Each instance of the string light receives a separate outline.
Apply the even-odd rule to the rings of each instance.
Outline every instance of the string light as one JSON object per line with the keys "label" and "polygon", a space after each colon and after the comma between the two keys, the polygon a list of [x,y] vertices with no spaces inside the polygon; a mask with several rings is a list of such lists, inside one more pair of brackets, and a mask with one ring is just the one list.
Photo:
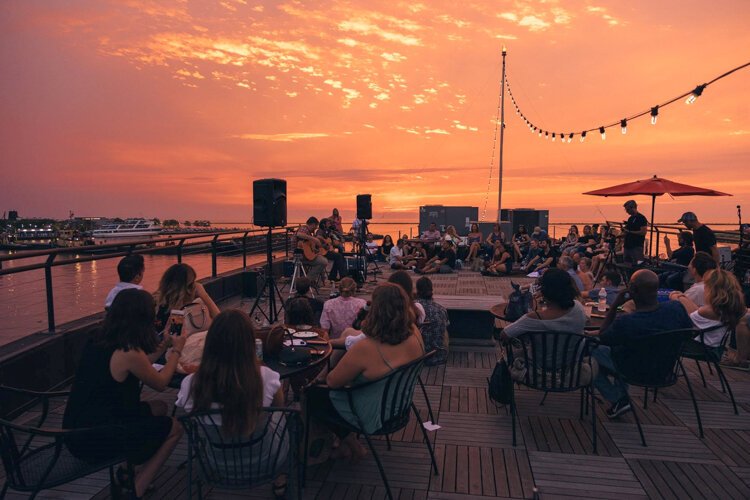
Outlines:
{"label": "string light", "polygon": [[[693,90],[651,107],[644,111],[626,117],[608,124],[583,130],[580,134],[580,142],[584,143],[587,131],[594,132],[598,130],[601,135],[603,141],[606,139],[606,129],[615,127],[620,124],[622,134],[627,134],[627,122],[645,116],[650,115],[652,125],[656,125],[659,113],[659,109],[672,104],[680,100],[685,99],[686,104],[690,104],[694,103],[707,87],[720,80],[740,70],[750,66],[750,61],[726,72],[707,82],[696,86]],[[549,132],[545,132],[541,127],[534,126],[521,111],[521,110],[511,91],[510,84],[506,79],[505,85],[517,114],[521,115],[526,124],[532,129],[532,133],[537,131],[540,138],[543,131],[545,139],[549,139]],[[566,137],[566,133],[559,133],[561,142],[565,142]],[[567,142],[572,142],[572,136],[576,134],[571,133],[567,138]],[[553,141],[556,139],[557,133],[552,133]]]}
{"label": "string light", "polygon": [[568,138],[568,142],[567,140],[568,143],[572,142],[574,134],[572,133],[571,132]]}
{"label": "string light", "polygon": [[697,86],[688,97],[685,102],[687,103],[685,104],[691,104],[695,102],[697,98],[701,96],[703,91],[707,85],[708,84],[703,84]]}
{"label": "string light", "polygon": [[552,142],[556,141],[555,140],[556,135],[554,132],[552,135]]}

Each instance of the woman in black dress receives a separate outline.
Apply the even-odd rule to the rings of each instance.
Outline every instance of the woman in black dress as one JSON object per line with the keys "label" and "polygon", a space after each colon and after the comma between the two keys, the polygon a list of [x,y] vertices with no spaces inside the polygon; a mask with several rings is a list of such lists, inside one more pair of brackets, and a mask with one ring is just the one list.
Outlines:
{"label": "woman in black dress", "polygon": [[[121,426],[105,428],[95,434],[86,433],[82,436],[72,436],[67,443],[71,451],[77,458],[94,462],[125,455],[130,463],[142,466],[135,477],[135,495],[140,497],[174,449],[183,433],[183,428],[176,419],[167,416],[167,405],[160,401],[140,402],[140,382],[158,391],[163,391],[174,374],[187,337],[181,336],[168,337],[160,343],[154,331],[155,309],[154,298],[144,290],[126,289],[118,294],[108,312],[102,329],[85,347],[67,405],[63,422],[64,428],[71,429],[112,425]],[[151,364],[172,345],[165,367],[158,372]],[[119,480],[123,481],[122,472],[118,472]]]}

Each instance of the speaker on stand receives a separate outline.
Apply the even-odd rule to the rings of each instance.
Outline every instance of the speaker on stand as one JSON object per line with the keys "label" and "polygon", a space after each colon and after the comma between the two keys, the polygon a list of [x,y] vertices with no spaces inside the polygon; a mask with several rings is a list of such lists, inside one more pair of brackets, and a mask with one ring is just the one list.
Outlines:
{"label": "speaker on stand", "polygon": [[[257,309],[265,317],[269,324],[275,323],[279,316],[279,312],[283,307],[283,300],[273,274],[273,257],[272,234],[273,228],[286,226],[287,220],[287,208],[286,181],[279,179],[261,179],[253,181],[253,223],[257,226],[268,228],[266,246],[266,267],[263,285],[250,311],[250,317]],[[259,307],[261,301],[265,296],[268,300],[268,312]]]}
{"label": "speaker on stand", "polygon": [[[355,279],[360,286],[367,281],[368,265],[368,254],[366,245],[368,230],[368,220],[372,218],[372,198],[371,194],[357,194],[356,199],[357,213],[356,215],[360,222],[358,234],[354,236],[358,246],[356,264]],[[377,263],[373,261],[375,268],[372,272],[374,280],[378,278],[375,276],[381,272]]]}

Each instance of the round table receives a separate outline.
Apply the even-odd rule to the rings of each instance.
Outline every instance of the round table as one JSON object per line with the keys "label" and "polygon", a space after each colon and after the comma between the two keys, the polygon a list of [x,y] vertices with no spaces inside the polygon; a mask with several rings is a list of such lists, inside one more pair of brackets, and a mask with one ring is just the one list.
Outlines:
{"label": "round table", "polygon": [[[291,378],[300,375],[305,375],[308,371],[319,370],[322,366],[331,356],[333,349],[329,341],[323,345],[316,345],[311,348],[320,349],[326,351],[321,355],[313,355],[310,362],[301,366],[288,366],[281,364],[276,356],[265,358],[264,356],[263,364],[279,374],[281,379]],[[309,349],[308,347],[297,347],[297,349],[304,350]]]}

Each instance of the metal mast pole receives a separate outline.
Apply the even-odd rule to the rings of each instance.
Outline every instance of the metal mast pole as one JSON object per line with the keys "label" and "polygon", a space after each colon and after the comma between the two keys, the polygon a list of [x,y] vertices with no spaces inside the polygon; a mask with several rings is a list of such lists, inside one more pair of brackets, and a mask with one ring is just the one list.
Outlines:
{"label": "metal mast pole", "polygon": [[500,127],[499,157],[498,178],[498,197],[497,222],[501,224],[502,193],[503,171],[503,145],[505,124],[504,117],[504,103],[506,75],[506,57],[507,51],[504,45],[502,51],[502,69],[501,92],[501,104]]}

